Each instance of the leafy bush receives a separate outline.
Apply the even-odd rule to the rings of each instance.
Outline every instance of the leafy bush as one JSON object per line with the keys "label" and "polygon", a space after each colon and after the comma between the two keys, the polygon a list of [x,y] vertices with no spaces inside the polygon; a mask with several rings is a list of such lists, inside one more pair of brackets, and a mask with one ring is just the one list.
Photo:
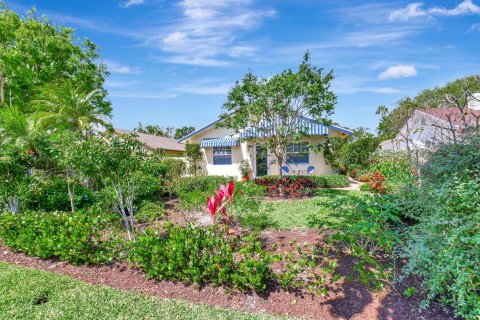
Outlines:
{"label": "leafy bush", "polygon": [[138,237],[136,242],[131,244],[130,259],[141,267],[150,278],[173,280],[179,280],[201,284],[209,283],[211,284],[232,286],[244,290],[262,291],[266,289],[267,283],[274,277],[270,265],[272,261],[271,255],[262,251],[262,246],[258,239],[252,235],[240,237],[234,237],[230,235],[223,229],[212,227],[206,229],[190,227],[178,227],[170,226],[163,235],[148,229]]}
{"label": "leafy bush", "polygon": [[[21,196],[23,201],[29,210],[50,211],[70,211],[70,201],[68,191],[67,182],[61,178],[55,177],[47,179],[34,179],[28,186],[28,190]],[[77,209],[87,208],[93,205],[95,201],[95,195],[93,191],[78,184],[75,188],[74,204]]]}
{"label": "leafy bush", "polygon": [[373,173],[380,172],[384,177],[390,181],[397,183],[411,183],[413,178],[412,171],[413,173],[413,167],[408,154],[404,152],[398,152],[382,151],[376,153],[372,155],[370,162],[369,172]]}
{"label": "leafy bush", "polygon": [[408,260],[404,275],[419,276],[422,281],[422,285],[427,294],[424,306],[436,298],[452,307],[458,315],[468,319],[478,319],[480,315],[480,241],[480,153],[478,147],[478,136],[459,144],[443,145],[429,155],[427,162],[420,168],[423,183],[415,188],[407,189],[400,199],[406,215],[418,222],[409,229],[408,242],[404,249],[404,255]]}
{"label": "leafy bush", "polygon": [[185,173],[187,169],[186,162],[180,159],[172,158],[165,158],[161,160],[161,165],[163,172],[164,170],[163,175],[168,179],[177,179],[183,176]]}
{"label": "leafy bush", "polygon": [[148,201],[142,203],[139,210],[137,212],[135,216],[137,220],[141,223],[149,223],[157,221],[160,218],[165,216],[164,206],[164,202],[148,202]]}
{"label": "leafy bush", "polygon": [[32,211],[19,214],[6,214],[0,215],[0,237],[5,245],[34,256],[42,258],[51,258],[55,257],[76,264],[94,264],[112,261],[116,255],[115,243],[105,232],[111,222],[103,215],[89,211],[78,211],[73,213],[55,212],[50,213]]}
{"label": "leafy bush", "polygon": [[309,216],[308,221],[310,226],[319,229],[326,227],[336,230],[327,240],[338,246],[355,259],[353,270],[356,274],[354,277],[375,290],[383,287],[385,281],[392,278],[393,251],[400,242],[400,232],[403,225],[399,218],[400,213],[398,207],[389,195],[372,197],[368,196],[360,197],[344,197],[334,201],[331,205],[336,214],[345,218],[340,230],[327,221],[320,219],[315,215]]}
{"label": "leafy bush", "polygon": [[470,319],[478,319],[480,315],[480,204],[480,177],[464,182],[457,178],[450,182],[444,184],[442,188],[435,193],[435,200],[436,208],[419,218],[419,223],[410,229],[408,245],[405,249],[405,255],[408,259],[406,273],[420,276],[428,293],[427,299],[423,305],[427,305],[432,299],[439,297],[441,301],[454,307],[458,315]]}

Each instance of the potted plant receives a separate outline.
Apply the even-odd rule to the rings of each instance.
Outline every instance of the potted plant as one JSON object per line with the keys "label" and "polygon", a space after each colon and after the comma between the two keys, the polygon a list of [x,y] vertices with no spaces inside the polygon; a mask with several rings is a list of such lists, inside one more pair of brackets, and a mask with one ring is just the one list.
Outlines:
{"label": "potted plant", "polygon": [[242,161],[239,167],[241,172],[242,180],[243,181],[245,182],[250,180],[250,174],[251,170],[250,169],[250,165],[248,160],[242,160]]}

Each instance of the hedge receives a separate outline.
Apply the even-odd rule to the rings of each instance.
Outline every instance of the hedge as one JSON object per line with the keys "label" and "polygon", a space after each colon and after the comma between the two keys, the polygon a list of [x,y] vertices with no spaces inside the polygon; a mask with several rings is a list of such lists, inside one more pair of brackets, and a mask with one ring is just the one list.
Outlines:
{"label": "hedge", "polygon": [[[293,183],[299,179],[311,181],[316,188],[339,188],[348,187],[350,183],[348,177],[344,175],[332,174],[330,175],[313,176],[307,175],[287,175],[282,177],[282,179],[286,179],[288,182]],[[268,176],[262,177],[255,179],[255,183],[261,185],[266,185],[273,184],[276,180],[280,180],[278,175],[270,175]]]}

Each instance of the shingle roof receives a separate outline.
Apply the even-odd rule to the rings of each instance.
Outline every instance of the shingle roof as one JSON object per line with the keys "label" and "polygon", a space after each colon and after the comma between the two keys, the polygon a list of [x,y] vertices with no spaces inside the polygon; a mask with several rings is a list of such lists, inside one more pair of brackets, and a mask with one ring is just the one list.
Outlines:
{"label": "shingle roof", "polygon": [[177,140],[171,138],[141,133],[136,132],[128,130],[115,129],[115,134],[127,134],[136,133],[138,136],[138,140],[144,144],[149,148],[154,149],[159,149],[175,151],[184,152],[185,150],[185,145],[177,142]]}
{"label": "shingle roof", "polygon": [[431,108],[423,110],[426,113],[437,118],[449,122],[449,117],[453,124],[460,125],[464,124],[463,116],[464,116],[466,122],[473,124],[479,120],[480,116],[480,110],[476,110],[465,108],[462,116],[460,109],[453,107],[449,107],[445,108]]}

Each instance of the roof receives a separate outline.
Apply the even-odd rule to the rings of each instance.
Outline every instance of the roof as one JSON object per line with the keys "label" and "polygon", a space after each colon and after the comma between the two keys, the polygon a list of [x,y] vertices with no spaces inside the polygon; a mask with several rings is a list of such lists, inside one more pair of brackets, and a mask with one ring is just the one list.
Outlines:
{"label": "roof", "polygon": [[475,110],[467,108],[463,109],[463,116],[460,109],[455,107],[448,107],[444,108],[429,108],[422,111],[434,117],[442,120],[447,122],[452,121],[452,124],[456,125],[460,125],[464,124],[463,118],[465,118],[466,122],[473,124],[480,120],[480,110]]}
{"label": "roof", "polygon": [[[298,118],[300,118],[303,123],[307,122],[312,125],[310,130],[311,134],[327,134],[326,128],[330,128],[336,130],[349,135],[353,134],[353,131],[338,126],[332,125],[326,126],[318,121],[302,116]],[[178,140],[178,142],[182,142],[210,128],[215,125],[221,121],[221,119],[212,122],[203,127],[184,137]],[[249,135],[241,134],[243,138],[247,137]],[[252,130],[252,128],[246,128],[245,131]],[[325,129],[319,128],[323,126]]]}
{"label": "roof", "polygon": [[151,149],[160,149],[173,151],[184,152],[185,150],[185,145],[180,143],[176,140],[172,138],[165,137],[148,134],[136,132],[128,130],[115,129],[116,134],[134,134],[138,135],[138,140],[146,146]]}

